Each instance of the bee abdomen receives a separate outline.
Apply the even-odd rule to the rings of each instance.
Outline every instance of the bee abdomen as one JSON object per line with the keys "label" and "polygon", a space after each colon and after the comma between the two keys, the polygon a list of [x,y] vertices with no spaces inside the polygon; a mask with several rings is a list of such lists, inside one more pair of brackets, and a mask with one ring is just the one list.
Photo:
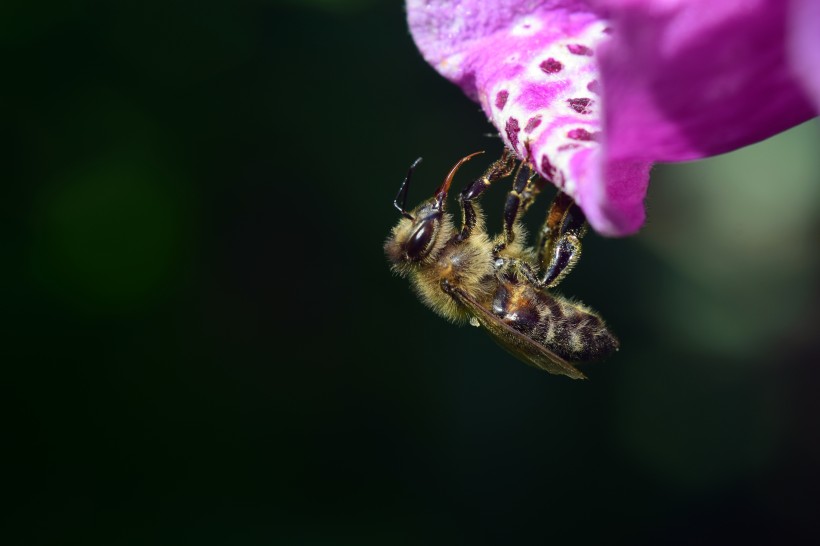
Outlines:
{"label": "bee abdomen", "polygon": [[509,282],[499,284],[493,299],[493,313],[510,326],[562,357],[572,362],[582,362],[596,360],[606,357],[617,349],[618,341],[609,331],[601,318],[582,307],[550,295],[525,284]]}
{"label": "bee abdomen", "polygon": [[542,313],[539,307],[539,303],[534,294],[528,293],[526,286],[506,283],[499,283],[493,299],[492,309],[493,313],[510,326],[528,337],[536,339],[542,322]]}
{"label": "bee abdomen", "polygon": [[552,325],[553,340],[545,339],[545,343],[556,353],[569,360],[579,362],[598,360],[609,355],[617,349],[619,344],[617,339],[608,329],[600,317],[584,309],[567,302],[555,302],[559,304],[551,307],[551,311],[556,310],[561,314],[555,313],[548,319]]}

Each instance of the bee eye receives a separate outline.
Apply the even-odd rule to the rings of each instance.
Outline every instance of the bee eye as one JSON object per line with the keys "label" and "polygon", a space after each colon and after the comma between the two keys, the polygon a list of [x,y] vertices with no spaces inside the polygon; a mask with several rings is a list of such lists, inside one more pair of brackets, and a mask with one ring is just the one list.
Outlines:
{"label": "bee eye", "polygon": [[435,223],[433,219],[427,219],[419,226],[405,244],[405,250],[409,259],[414,260],[421,258],[423,252],[427,249],[435,231]]}

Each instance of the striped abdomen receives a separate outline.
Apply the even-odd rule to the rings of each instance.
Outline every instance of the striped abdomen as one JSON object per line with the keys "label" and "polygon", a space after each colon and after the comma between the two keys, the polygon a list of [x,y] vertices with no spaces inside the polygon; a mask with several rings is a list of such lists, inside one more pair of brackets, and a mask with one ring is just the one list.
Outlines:
{"label": "striped abdomen", "polygon": [[512,327],[567,360],[573,362],[581,362],[595,360],[605,357],[618,348],[618,341],[609,331],[599,316],[581,305],[547,293],[533,287],[529,283],[509,279],[499,282],[493,301],[492,310],[495,315]]}

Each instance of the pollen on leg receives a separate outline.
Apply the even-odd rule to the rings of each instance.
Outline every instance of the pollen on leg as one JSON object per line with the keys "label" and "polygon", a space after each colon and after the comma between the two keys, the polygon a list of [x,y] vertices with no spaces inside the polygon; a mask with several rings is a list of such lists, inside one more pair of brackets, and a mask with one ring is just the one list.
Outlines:
{"label": "pollen on leg", "polygon": [[572,98],[567,100],[567,102],[572,109],[581,114],[588,114],[591,112],[590,107],[592,103],[592,99],[588,98]]}
{"label": "pollen on leg", "polygon": [[561,62],[551,57],[539,64],[540,69],[545,73],[550,74],[554,74],[559,72],[562,70],[563,66]]}
{"label": "pollen on leg", "polygon": [[506,104],[510,93],[506,90],[502,90],[497,93],[495,101],[495,106],[500,110],[502,110]]}
{"label": "pollen on leg", "polygon": [[508,138],[513,148],[517,147],[519,142],[518,135],[520,128],[518,120],[514,117],[510,117],[507,122],[505,128]]}

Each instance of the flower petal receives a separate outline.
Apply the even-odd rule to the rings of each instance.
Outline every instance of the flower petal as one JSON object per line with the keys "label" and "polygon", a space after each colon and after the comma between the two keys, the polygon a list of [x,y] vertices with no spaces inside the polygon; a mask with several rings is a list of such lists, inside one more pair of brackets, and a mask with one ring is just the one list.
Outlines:
{"label": "flower petal", "polygon": [[792,5],[790,21],[790,53],[792,65],[796,74],[802,81],[807,92],[815,105],[816,111],[820,112],[820,0],[791,0]]}
{"label": "flower petal", "polygon": [[[677,161],[701,158],[726,152],[764,139],[813,117],[816,113],[792,71],[786,49],[789,1],[784,0],[598,0],[596,6],[608,13],[613,29],[612,39],[600,50],[609,154],[615,158],[645,158],[657,161]],[[815,49],[806,55],[818,55]]]}
{"label": "flower petal", "polygon": [[556,0],[537,3],[520,1],[438,0],[407,0],[408,18],[411,31],[421,52],[430,64],[479,102],[506,142],[521,157],[531,160],[540,173],[574,198],[585,213],[593,228],[606,235],[625,235],[636,231],[644,221],[643,201],[648,181],[649,161],[626,157],[611,161],[602,147],[600,86],[595,51],[608,36],[607,24],[582,1]]}
{"label": "flower petal", "polygon": [[[808,95],[820,102],[817,0],[541,0],[407,0],[408,19],[415,41],[430,64],[479,102],[507,144],[577,201],[596,230],[606,235],[624,235],[637,231],[644,219],[643,205],[649,169],[653,161],[682,161],[717,155],[764,139],[817,115]],[[788,52],[789,7],[804,14],[794,25],[800,32]],[[801,69],[795,73],[791,60]]]}

